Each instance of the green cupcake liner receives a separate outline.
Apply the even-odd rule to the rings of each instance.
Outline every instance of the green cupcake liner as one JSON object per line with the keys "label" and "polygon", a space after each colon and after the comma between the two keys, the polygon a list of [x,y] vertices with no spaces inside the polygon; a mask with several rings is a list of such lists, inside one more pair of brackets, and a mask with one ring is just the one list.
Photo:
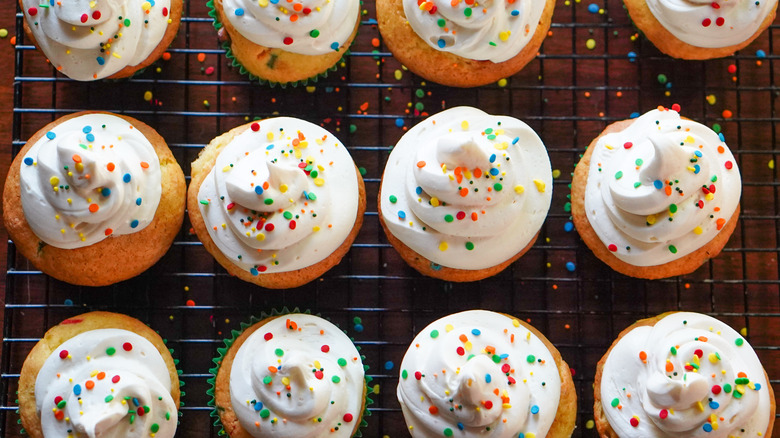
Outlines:
{"label": "green cupcake liner", "polygon": [[[263,85],[267,85],[273,88],[278,86],[283,89],[289,87],[307,86],[312,83],[316,83],[322,78],[327,78],[330,72],[338,70],[338,66],[350,55],[350,48],[345,51],[343,56],[331,67],[325,71],[314,76],[300,81],[280,82],[271,81],[257,76],[247,70],[235,57],[230,46],[230,40],[221,43],[222,48],[225,50],[225,54],[232,67],[238,68],[240,73],[248,77],[251,81],[255,81]],[[223,26],[219,19],[219,16],[214,6],[214,0],[208,0],[206,5],[209,9],[208,14],[213,20],[213,26],[218,32]],[[357,39],[357,35],[350,45]]]}
{"label": "green cupcake liner", "polygon": [[[211,359],[216,366],[209,370],[212,375],[207,381],[210,386],[206,393],[211,397],[207,405],[214,408],[209,415],[215,419],[213,425],[219,427],[218,436],[227,436],[214,400],[216,377],[220,368],[224,356],[239,336],[249,327],[267,318],[276,317],[294,313],[312,314],[309,309],[302,311],[296,307],[290,310],[285,306],[280,310],[272,309],[270,313],[261,312],[260,317],[251,316],[249,322],[240,322],[240,330],[231,330],[231,337],[224,339],[225,346],[217,349],[218,357]],[[361,438],[363,429],[367,426],[366,418],[372,414],[368,408],[373,402],[370,396],[373,392],[373,388],[369,385],[373,379],[368,374],[369,366],[363,363],[365,378],[366,391],[364,409],[361,419],[361,423],[352,437],[355,438]],[[365,362],[365,356],[361,354],[361,361]],[[359,353],[360,346],[355,345]],[[349,338],[354,344],[354,339],[350,337]],[[318,313],[313,315],[320,316]]]}
{"label": "green cupcake liner", "polygon": [[[168,348],[169,353],[171,354],[175,365],[179,382],[180,398],[180,404],[179,408],[185,406],[184,398],[186,394],[183,388],[185,386],[185,382],[180,378],[183,372],[179,367],[180,360],[174,357],[173,358],[174,349]],[[181,418],[183,415],[181,408],[177,410],[178,416],[177,421],[177,425],[181,425]],[[20,435],[28,436],[26,430],[22,427],[20,427]],[[17,418],[16,423],[21,426],[21,418]],[[168,341],[166,338],[162,338],[164,344],[167,346]],[[19,409],[17,408],[14,413],[19,417]],[[19,400],[15,398],[15,403],[19,406]],[[14,393],[18,396],[18,390]],[[155,331],[158,334],[159,336],[159,332]]]}

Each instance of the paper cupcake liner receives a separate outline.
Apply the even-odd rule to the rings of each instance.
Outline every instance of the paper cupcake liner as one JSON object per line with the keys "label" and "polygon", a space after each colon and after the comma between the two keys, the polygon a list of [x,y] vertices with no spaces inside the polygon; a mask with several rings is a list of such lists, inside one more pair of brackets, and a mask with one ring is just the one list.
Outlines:
{"label": "paper cupcake liner", "polygon": [[[181,418],[183,414],[181,409],[185,404],[184,399],[186,394],[183,388],[185,386],[185,382],[180,378],[183,372],[179,367],[180,360],[174,357],[173,358],[174,350],[173,348],[167,348],[172,357],[176,369],[179,382],[180,398],[179,409],[177,409],[178,418],[177,421],[177,425],[181,425]],[[14,410],[17,417],[16,423],[21,426],[21,419],[19,416],[19,409]],[[23,427],[20,427],[20,435],[26,436],[28,435],[26,431]],[[163,342],[167,347],[168,341],[166,338],[162,338]],[[19,406],[19,400],[15,398],[15,403]],[[14,393],[18,396],[18,390]],[[159,336],[159,332],[155,331],[158,334]]]}
{"label": "paper cupcake liner", "polygon": [[[207,405],[213,408],[209,415],[214,419],[213,425],[219,427],[218,436],[227,436],[214,400],[216,377],[220,368],[224,356],[239,336],[248,328],[261,321],[269,318],[282,316],[294,313],[312,314],[309,309],[302,311],[296,307],[290,310],[285,306],[280,310],[272,309],[270,313],[261,312],[260,317],[251,316],[249,322],[240,322],[240,330],[231,330],[231,337],[224,339],[225,346],[217,349],[218,357],[211,359],[216,366],[209,370],[212,375],[207,381],[210,386],[206,393],[211,397]],[[368,406],[374,403],[370,396],[374,392],[370,384],[373,379],[368,374],[369,366],[363,363],[365,378],[366,392],[363,413],[361,417],[361,422],[356,431],[352,436],[354,438],[361,438],[363,429],[367,426],[366,418],[371,415]],[[365,356],[361,354],[361,361],[365,362]],[[355,345],[359,353],[360,351],[360,346]],[[354,342],[353,338],[349,337],[350,341]],[[313,315],[320,316],[318,313]]]}
{"label": "paper cupcake liner", "polygon": [[[327,78],[330,72],[338,70],[338,67],[350,53],[349,47],[343,55],[334,65],[323,72],[309,78],[297,81],[283,82],[277,82],[268,80],[257,76],[250,72],[238,61],[233,53],[228,40],[220,44],[225,51],[225,54],[232,67],[238,68],[240,73],[248,77],[251,81],[255,81],[261,84],[270,86],[272,88],[279,87],[283,89],[289,87],[307,86],[313,83],[317,83],[321,78]],[[219,15],[214,6],[214,0],[208,0],[206,5],[209,9],[208,14],[213,20],[213,26],[216,31],[220,31],[224,26],[219,19]],[[350,47],[358,37],[357,37],[350,43]]]}

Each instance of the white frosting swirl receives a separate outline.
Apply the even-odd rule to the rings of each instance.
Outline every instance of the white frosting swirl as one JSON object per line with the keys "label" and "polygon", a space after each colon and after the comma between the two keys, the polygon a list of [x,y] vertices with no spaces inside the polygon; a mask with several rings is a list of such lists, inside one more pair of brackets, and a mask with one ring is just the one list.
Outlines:
{"label": "white frosting swirl", "polygon": [[48,357],[36,378],[35,391],[36,407],[41,420],[43,435],[49,437],[129,438],[154,436],[158,438],[169,438],[174,436],[178,420],[177,407],[171,395],[172,385],[170,374],[164,360],[153,344],[143,337],[132,332],[120,329],[98,329],[79,334],[61,344],[52,355]]}
{"label": "white frosting swirl", "polygon": [[741,192],[740,174],[732,153],[715,132],[703,125],[693,121],[682,119],[675,110],[655,109],[639,117],[627,129],[602,136],[595,145],[590,164],[584,202],[588,221],[604,244],[620,259],[635,266],[656,266],[675,260],[693,252],[713,239],[726,222],[731,219],[738,205]]}
{"label": "white frosting swirl", "polygon": [[776,0],[647,0],[647,5],[655,18],[660,22],[662,26],[680,40],[694,46],[706,48],[715,48],[726,47],[739,44],[747,40],[756,33],[767,16],[773,12],[778,4]]}
{"label": "white frosting swirl", "polygon": [[223,0],[223,10],[228,20],[243,36],[256,44],[266,47],[283,49],[286,51],[306,55],[321,55],[340,50],[348,41],[355,29],[360,11],[360,0],[298,0],[292,1],[264,0]]}
{"label": "white frosting swirl", "polygon": [[359,353],[351,341],[337,326],[319,317],[305,314],[287,314],[271,320],[250,335],[238,350],[230,369],[230,393],[232,406],[243,428],[253,437],[350,437],[361,419],[364,402],[365,370]]}
{"label": "white frosting swirl", "polygon": [[170,0],[69,0],[65,1],[45,0],[22,0],[26,20],[38,46],[49,59],[55,68],[71,78],[82,81],[89,81],[108,77],[128,66],[136,66],[148,58],[163,39],[170,21]]}
{"label": "white frosting swirl", "polygon": [[61,122],[34,144],[25,155],[20,168],[21,201],[26,220],[35,234],[45,243],[60,248],[72,249],[94,244],[112,235],[130,234],[144,229],[153,219],[159,203],[162,189],[159,159],[150,141],[129,122],[112,114],[96,113],[78,116]]}
{"label": "white frosting swirl", "polygon": [[358,213],[359,189],[355,166],[345,146],[323,128],[299,119],[282,117],[256,122],[222,148],[213,167],[201,185],[198,194],[200,210],[212,239],[227,258],[253,274],[292,271],[310,266],[330,256],[345,240],[353,228]]}
{"label": "white frosting swirl", "polygon": [[601,383],[601,403],[611,426],[620,437],[668,437],[675,436],[721,438],[730,436],[755,437],[765,434],[770,421],[770,398],[764,371],[755,352],[739,334],[723,322],[702,314],[681,312],[667,315],[653,326],[642,326],[632,329],[614,345],[604,364]]}
{"label": "white frosting swirl", "polygon": [[506,61],[520,53],[533,37],[547,2],[543,0],[486,0],[478,2],[463,0],[403,0],[404,12],[409,23],[418,36],[434,49],[451,53],[468,59],[479,60],[489,60],[495,63]]}
{"label": "white frosting swirl", "polygon": [[437,114],[416,125],[403,136],[390,154],[382,180],[381,213],[390,232],[415,251],[437,264],[452,268],[474,270],[495,266],[509,259],[527,246],[539,230],[549,209],[552,193],[552,177],[549,159],[545,147],[535,132],[525,123],[507,116],[492,116],[472,107],[456,107]]}
{"label": "white frosting swirl", "polygon": [[518,320],[497,313],[481,310],[473,310],[447,316],[432,323],[417,335],[403,359],[397,393],[409,431],[414,438],[450,436],[467,437],[488,436],[498,438],[507,438],[533,434],[538,437],[545,437],[555,418],[561,393],[561,380],[555,360],[543,341],[520,324]]}

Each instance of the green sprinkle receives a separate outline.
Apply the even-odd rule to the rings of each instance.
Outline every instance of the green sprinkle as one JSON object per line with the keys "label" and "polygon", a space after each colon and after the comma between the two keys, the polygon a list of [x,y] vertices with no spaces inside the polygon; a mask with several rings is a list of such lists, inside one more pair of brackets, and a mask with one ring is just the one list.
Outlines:
{"label": "green sprinkle", "polygon": [[279,356],[280,357],[284,355],[284,351],[280,348],[276,348],[278,349],[275,349],[275,355]]}
{"label": "green sprinkle", "polygon": [[440,27],[445,27],[446,25],[446,20],[442,19],[440,19],[437,21],[437,25]]}
{"label": "green sprinkle", "polygon": [[152,433],[156,433],[159,431],[160,427],[157,423],[155,423],[151,425],[150,430]]}
{"label": "green sprinkle", "polygon": [[438,337],[439,335],[439,334],[438,330],[434,330],[430,333],[430,337],[434,339]]}
{"label": "green sprinkle", "polygon": [[528,355],[526,359],[528,363],[532,363],[535,362],[536,359],[534,355]]}
{"label": "green sprinkle", "polygon": [[749,383],[750,382],[748,378],[737,378],[734,382],[738,385],[745,385]]}
{"label": "green sprinkle", "polygon": [[291,220],[293,216],[291,212],[290,211],[286,211],[283,213],[283,217],[288,220]]}
{"label": "green sprinkle", "polygon": [[266,205],[270,205],[274,203],[273,199],[268,198],[264,200],[264,204]]}
{"label": "green sprinkle", "polygon": [[678,208],[676,204],[671,204],[669,207],[669,209],[670,213],[674,214],[675,213],[678,211]]}
{"label": "green sprinkle", "polygon": [[474,243],[469,241],[467,241],[465,245],[466,249],[470,251],[474,249]]}
{"label": "green sprinkle", "polygon": [[63,409],[66,405],[66,401],[65,400],[61,400],[57,405],[57,406],[59,409]]}
{"label": "green sprinkle", "polygon": [[493,187],[496,192],[498,192],[502,191],[503,187],[502,184],[498,183],[495,183]]}
{"label": "green sprinkle", "polygon": [[613,407],[617,407],[619,404],[619,400],[618,398],[614,398],[611,402],[611,406]]}
{"label": "green sprinkle", "polygon": [[200,204],[207,205],[209,205],[209,201],[207,200],[200,200],[200,202],[199,200]]}
{"label": "green sprinkle", "polygon": [[735,345],[740,346],[742,346],[744,344],[744,340],[741,338],[737,338],[735,341]]}
{"label": "green sprinkle", "polygon": [[444,436],[449,437],[453,436],[453,432],[451,428],[445,428],[443,432]]}
{"label": "green sprinkle", "polygon": [[672,346],[670,350],[671,354],[673,355],[677,355],[677,351],[676,347]]}
{"label": "green sprinkle", "polygon": [[262,409],[259,414],[261,418],[268,418],[270,415],[270,411],[267,409]]}
{"label": "green sprinkle", "polygon": [[467,8],[464,10],[464,14],[466,17],[470,17],[472,14],[472,10],[471,8]]}
{"label": "green sprinkle", "polygon": [[342,358],[339,358],[337,362],[339,366],[344,367],[348,364],[347,363],[346,359]]}
{"label": "green sprinkle", "polygon": [[131,20],[129,19],[125,19],[123,23],[125,27],[130,27],[131,23]]}
{"label": "green sprinkle", "polygon": [[333,376],[331,380],[332,380],[333,383],[339,383],[341,379],[337,376]]}
{"label": "green sprinkle", "polygon": [[106,350],[106,354],[110,356],[114,355],[116,353],[116,349],[114,347],[110,347]]}
{"label": "green sprinkle", "polygon": [[492,358],[491,358],[493,362],[497,364],[501,362],[501,357],[499,355],[493,354]]}
{"label": "green sprinkle", "polygon": [[453,222],[454,221],[454,217],[452,215],[448,214],[446,216],[445,214],[444,220],[449,223]]}
{"label": "green sprinkle", "polygon": [[638,158],[635,162],[636,166],[641,166],[643,164],[643,160],[640,158]]}
{"label": "green sprinkle", "polygon": [[402,370],[402,371],[401,375],[403,379],[407,379],[408,378],[408,374],[407,370]]}
{"label": "green sprinkle", "polygon": [[263,383],[267,385],[269,385],[271,384],[273,379],[272,378],[271,376],[265,376],[263,379]]}
{"label": "green sprinkle", "polygon": [[316,29],[315,29],[310,32],[310,36],[313,38],[317,38],[320,34],[320,31]]}
{"label": "green sprinkle", "polygon": [[623,177],[623,173],[622,171],[618,171],[615,175],[615,179],[621,179]]}
{"label": "green sprinkle", "polygon": [[635,187],[633,188],[637,188],[641,186],[641,183],[639,182],[635,182],[633,186]]}
{"label": "green sprinkle", "polygon": [[725,384],[723,388],[724,392],[726,393],[730,393],[732,390],[732,386],[729,384]]}
{"label": "green sprinkle", "polygon": [[104,401],[107,403],[111,402],[114,398],[113,395],[109,395],[105,397]]}
{"label": "green sprinkle", "polygon": [[393,204],[395,204],[397,201],[397,197],[395,195],[391,195],[389,198],[389,201]]}
{"label": "green sprinkle", "polygon": [[668,249],[672,254],[676,254],[677,252],[677,248],[673,245],[669,245]]}

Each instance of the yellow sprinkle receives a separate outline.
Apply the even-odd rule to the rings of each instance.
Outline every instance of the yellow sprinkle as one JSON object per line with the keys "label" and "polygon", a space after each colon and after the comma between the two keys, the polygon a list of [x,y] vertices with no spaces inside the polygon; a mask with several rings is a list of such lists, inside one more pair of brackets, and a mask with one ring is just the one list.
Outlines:
{"label": "yellow sprinkle", "polygon": [[440,204],[438,198],[434,197],[430,200],[432,206],[434,207],[438,207]]}
{"label": "yellow sprinkle", "polygon": [[323,186],[325,182],[324,179],[320,178],[316,178],[314,181],[315,185],[319,187],[319,186]]}
{"label": "yellow sprinkle", "polygon": [[279,188],[281,193],[286,193],[288,189],[288,186],[285,184],[281,184]]}
{"label": "yellow sprinkle", "polygon": [[743,337],[746,336],[747,336],[747,329],[748,328],[744,327],[740,329],[740,333]]}
{"label": "yellow sprinkle", "polygon": [[695,141],[693,137],[689,135],[684,140],[685,143],[694,143]]}
{"label": "yellow sprinkle", "polygon": [[262,233],[258,233],[256,236],[256,239],[259,241],[264,241],[266,236]]}
{"label": "yellow sprinkle", "polygon": [[657,217],[654,215],[648,215],[646,218],[646,223],[652,225],[656,223]]}
{"label": "yellow sprinkle", "polygon": [[719,360],[718,356],[714,353],[710,353],[708,356],[709,361],[714,364],[718,362]]}
{"label": "yellow sprinkle", "polygon": [[318,226],[314,226],[313,229],[314,232],[316,232],[320,231],[320,227]]}
{"label": "yellow sprinkle", "polygon": [[445,331],[448,332],[452,331],[454,328],[451,324],[447,324],[445,327]]}
{"label": "yellow sprinkle", "polygon": [[473,343],[472,345],[471,341],[467,341],[464,345],[464,349],[467,351],[471,351],[473,347]]}
{"label": "yellow sprinkle", "polygon": [[229,165],[225,165],[227,166],[223,167],[222,171],[225,172],[229,171],[231,168],[231,166]]}
{"label": "yellow sprinkle", "polygon": [[714,194],[710,193],[709,193],[705,195],[705,200],[710,201],[714,198]]}
{"label": "yellow sprinkle", "polygon": [[50,179],[50,183],[52,186],[56,186],[59,182],[59,178],[55,176],[52,176]]}
{"label": "yellow sprinkle", "polygon": [[272,132],[268,132],[267,135],[267,139],[269,140],[273,140],[274,138],[274,134]]}
{"label": "yellow sprinkle", "polygon": [[593,420],[588,420],[585,425],[586,429],[591,430],[589,429],[593,429],[595,425]]}
{"label": "yellow sprinkle", "polygon": [[448,245],[447,242],[441,242],[438,247],[440,251],[446,251],[448,249]]}
{"label": "yellow sprinkle", "polygon": [[499,33],[499,39],[502,41],[506,42],[509,38],[511,34],[511,31],[504,31]]}
{"label": "yellow sprinkle", "polygon": [[513,326],[517,328],[518,327],[520,327],[520,324],[519,320],[515,319],[513,319],[512,322]]}
{"label": "yellow sprinkle", "polygon": [[524,193],[525,188],[521,185],[517,185],[514,187],[514,191],[518,194],[520,194]]}
{"label": "yellow sprinkle", "polygon": [[696,405],[698,409],[700,412],[704,412],[704,408],[701,402],[702,401],[697,401]]}
{"label": "yellow sprinkle", "polygon": [[469,127],[469,123],[467,121],[463,121],[461,124],[461,128],[465,131],[466,129],[467,131]]}
{"label": "yellow sprinkle", "polygon": [[282,379],[282,383],[285,385],[289,385],[290,382],[289,377],[283,377]]}
{"label": "yellow sprinkle", "polygon": [[703,229],[699,226],[698,226],[694,228],[693,232],[698,235],[702,234],[703,233]]}
{"label": "yellow sprinkle", "polygon": [[537,190],[542,193],[545,192],[546,185],[543,180],[535,179],[533,181],[536,186]]}

